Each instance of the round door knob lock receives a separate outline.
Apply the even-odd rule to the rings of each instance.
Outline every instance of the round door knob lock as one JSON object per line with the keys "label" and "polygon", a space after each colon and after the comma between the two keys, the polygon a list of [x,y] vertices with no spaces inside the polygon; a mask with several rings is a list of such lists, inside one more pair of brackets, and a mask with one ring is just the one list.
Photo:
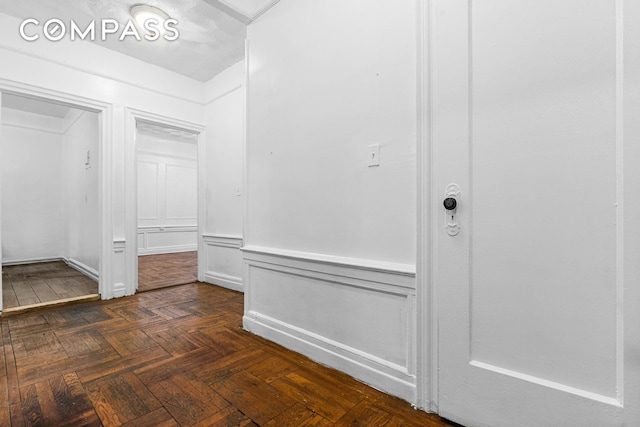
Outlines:
{"label": "round door knob lock", "polygon": [[443,202],[445,209],[450,211],[455,209],[457,205],[457,202],[455,198],[447,197]]}

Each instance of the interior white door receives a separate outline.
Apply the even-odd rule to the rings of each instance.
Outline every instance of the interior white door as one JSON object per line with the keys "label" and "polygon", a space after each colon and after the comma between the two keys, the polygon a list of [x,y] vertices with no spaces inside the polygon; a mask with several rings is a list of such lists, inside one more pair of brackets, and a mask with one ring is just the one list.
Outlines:
{"label": "interior white door", "polygon": [[[438,309],[438,405],[440,414],[468,426],[581,426],[640,426],[640,30],[640,1],[614,0],[433,0],[431,5],[432,165],[434,279]],[[458,202],[455,211],[447,211],[442,205],[447,193]]]}

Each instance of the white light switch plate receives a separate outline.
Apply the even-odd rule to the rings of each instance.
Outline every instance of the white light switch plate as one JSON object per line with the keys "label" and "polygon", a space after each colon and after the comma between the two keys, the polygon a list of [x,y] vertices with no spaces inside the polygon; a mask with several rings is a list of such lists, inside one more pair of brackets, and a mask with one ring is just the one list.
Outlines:
{"label": "white light switch plate", "polygon": [[368,165],[369,167],[378,166],[380,165],[380,145],[378,144],[368,145],[369,150],[368,151]]}

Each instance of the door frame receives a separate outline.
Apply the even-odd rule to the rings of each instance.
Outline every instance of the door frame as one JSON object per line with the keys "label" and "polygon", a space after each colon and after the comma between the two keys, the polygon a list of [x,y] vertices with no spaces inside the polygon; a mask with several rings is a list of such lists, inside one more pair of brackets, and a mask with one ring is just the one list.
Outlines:
{"label": "door frame", "polygon": [[[109,238],[112,234],[111,207],[108,202],[111,198],[112,190],[112,157],[109,148],[112,135],[112,108],[111,104],[80,96],[70,94],[0,78],[0,107],[3,94],[13,94],[21,96],[43,99],[68,105],[72,107],[94,112],[99,114],[99,186],[98,190],[99,208],[100,239],[99,278],[98,291],[102,299],[108,299],[112,292],[112,243]],[[2,280],[0,276],[0,313],[2,310]],[[2,258],[2,251],[1,247],[2,235],[0,230],[0,263]],[[2,185],[0,181],[0,196],[2,193]]]}
{"label": "door frame", "polygon": [[197,135],[197,230],[198,235],[197,246],[198,280],[203,282],[204,274],[204,243],[202,237],[204,232],[205,202],[205,126],[203,125],[128,107],[124,109],[125,121],[125,141],[126,145],[125,154],[125,174],[124,178],[125,186],[125,241],[127,246],[125,264],[126,277],[124,295],[133,295],[138,289],[138,258],[137,235],[138,222],[137,203],[138,198],[137,183],[138,178],[137,163],[137,122],[143,122],[165,127],[191,132]]}
{"label": "door frame", "polygon": [[417,156],[417,209],[416,288],[416,350],[416,406],[428,412],[438,413],[438,360],[439,348],[437,312],[437,291],[432,266],[436,264],[432,258],[436,255],[432,239],[436,236],[432,232],[434,225],[432,211],[433,202],[432,175],[432,108],[432,70],[431,43],[433,39],[431,35],[432,27],[432,0],[426,0],[417,2],[417,134],[416,148]]}

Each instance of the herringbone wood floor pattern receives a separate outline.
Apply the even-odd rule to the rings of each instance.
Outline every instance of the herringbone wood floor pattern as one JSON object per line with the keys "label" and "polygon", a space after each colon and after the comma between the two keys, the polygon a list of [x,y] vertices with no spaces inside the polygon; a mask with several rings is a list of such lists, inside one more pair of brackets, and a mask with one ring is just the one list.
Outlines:
{"label": "herringbone wood floor pattern", "polygon": [[165,287],[191,283],[197,281],[197,251],[190,252],[174,253],[138,256],[138,291],[141,292]]}
{"label": "herringbone wood floor pattern", "polygon": [[322,366],[304,357],[242,330],[243,295],[211,285],[195,283],[147,292],[130,297],[48,309],[1,319],[0,401],[0,425],[5,426],[267,426],[341,425],[360,426],[452,426],[438,417],[412,409],[409,404],[368,387],[339,372]]}

